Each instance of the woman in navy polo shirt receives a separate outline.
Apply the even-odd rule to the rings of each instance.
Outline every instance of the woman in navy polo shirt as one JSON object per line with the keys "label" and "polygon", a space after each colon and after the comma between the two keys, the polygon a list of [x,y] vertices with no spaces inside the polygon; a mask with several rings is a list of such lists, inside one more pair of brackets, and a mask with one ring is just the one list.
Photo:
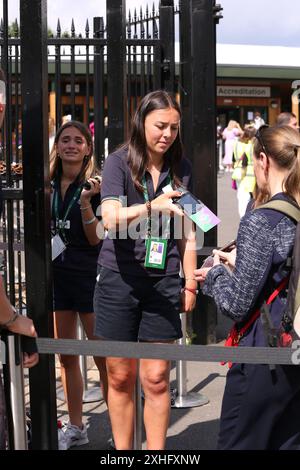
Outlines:
{"label": "woman in navy polo shirt", "polygon": [[[50,175],[53,187],[52,200],[52,249],[54,292],[54,317],[55,337],[73,339],[77,338],[77,317],[78,313],[88,338],[93,340],[94,334],[93,292],[95,284],[97,260],[100,241],[96,233],[98,220],[95,215],[100,202],[100,185],[93,155],[93,142],[90,132],[84,124],[76,121],[71,121],[64,124],[57,132],[53,148],[50,155]],[[78,357],[60,355],[62,380],[67,401],[70,420],[64,435],[66,439],[66,447],[88,443],[86,427],[82,423],[82,402],[83,386]],[[100,358],[94,358],[99,370],[104,388],[106,377],[104,360]],[[83,189],[83,183],[88,180],[91,189]]]}
{"label": "woman in navy polo shirt", "polygon": [[[196,265],[195,236],[191,223],[184,218],[182,212],[171,201],[181,193],[173,190],[181,186],[191,188],[191,165],[183,158],[179,130],[181,111],[174,98],[164,91],[155,91],[142,98],[133,120],[130,138],[127,144],[108,156],[104,168],[101,191],[103,220],[109,236],[104,240],[99,259],[99,273],[95,290],[94,305],[96,316],[96,334],[101,338],[113,340],[170,343],[182,336],[179,311],[192,311],[195,305],[197,284],[193,272]],[[116,449],[132,449],[134,404],[133,393],[137,371],[137,360],[125,358],[107,358],[108,382],[108,405]],[[141,359],[140,364],[140,376],[145,398],[144,418],[148,449],[164,449],[170,409],[169,376],[169,361]],[[185,274],[185,287],[181,295],[181,281],[179,277],[180,260]],[[185,235],[175,233],[184,220],[185,222]]]}
{"label": "woman in navy polo shirt", "polygon": [[[263,126],[257,132],[254,144],[254,170],[259,190],[255,210],[249,211],[241,220],[237,241],[236,259],[234,253],[215,252],[214,267],[195,270],[196,277],[203,285],[203,293],[213,297],[220,311],[237,323],[226,344],[252,347],[275,346],[280,343],[280,330],[288,332],[290,325],[284,315],[287,301],[286,283],[290,272],[290,259],[292,255],[296,232],[296,213],[299,218],[300,190],[300,134],[290,127],[271,127]],[[222,406],[218,444],[218,450],[300,450],[300,366],[277,365],[272,368],[262,364],[233,364],[228,373]],[[293,217],[274,209],[262,206],[266,201],[289,202],[294,213]],[[224,265],[224,260],[232,266],[232,274]],[[261,308],[269,298],[268,310]],[[286,340],[286,333],[281,337]]]}

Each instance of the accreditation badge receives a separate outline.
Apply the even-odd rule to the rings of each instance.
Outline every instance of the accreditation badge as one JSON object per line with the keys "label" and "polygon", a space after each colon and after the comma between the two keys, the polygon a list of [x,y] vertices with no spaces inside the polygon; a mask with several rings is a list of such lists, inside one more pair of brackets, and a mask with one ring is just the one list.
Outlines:
{"label": "accreditation badge", "polygon": [[52,261],[56,259],[66,248],[66,246],[65,244],[59,235],[59,234],[54,235],[51,240],[52,254]]}
{"label": "accreditation badge", "polygon": [[165,265],[167,249],[167,240],[154,238],[150,238],[146,240],[146,250],[145,267],[152,268],[160,269],[164,269]]}

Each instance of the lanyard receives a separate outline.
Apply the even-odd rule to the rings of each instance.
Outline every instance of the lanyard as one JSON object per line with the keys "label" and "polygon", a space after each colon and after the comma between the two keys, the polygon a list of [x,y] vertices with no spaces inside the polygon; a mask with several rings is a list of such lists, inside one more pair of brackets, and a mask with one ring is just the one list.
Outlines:
{"label": "lanyard", "polygon": [[58,227],[58,233],[60,233],[65,243],[66,243],[66,239],[64,227],[65,227],[65,223],[69,214],[71,209],[75,203],[77,201],[82,189],[80,185],[75,192],[68,206],[61,222],[61,225],[60,223],[58,207],[58,192],[59,191],[55,190],[53,203],[54,207],[54,214],[56,221],[56,230]]}
{"label": "lanyard", "polygon": [[[149,197],[147,185],[145,175],[144,175],[142,179],[144,201],[147,202],[150,200]],[[151,239],[151,217],[147,217],[147,239]],[[163,238],[168,238],[168,236],[170,232],[170,218],[169,216],[164,234],[162,234],[166,236]],[[167,185],[171,184],[172,182],[170,175],[168,175],[167,180]]]}

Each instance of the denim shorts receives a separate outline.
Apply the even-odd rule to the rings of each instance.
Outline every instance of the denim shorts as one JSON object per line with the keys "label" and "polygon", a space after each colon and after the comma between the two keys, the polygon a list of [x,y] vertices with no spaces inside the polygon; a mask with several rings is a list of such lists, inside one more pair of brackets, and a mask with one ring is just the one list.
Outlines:
{"label": "denim shorts", "polygon": [[97,279],[94,296],[94,309],[96,316],[96,327],[95,334],[102,339],[124,341],[171,341],[182,337],[180,316],[181,306],[180,298],[181,280],[178,275],[161,277],[137,277],[113,271],[101,266]]}

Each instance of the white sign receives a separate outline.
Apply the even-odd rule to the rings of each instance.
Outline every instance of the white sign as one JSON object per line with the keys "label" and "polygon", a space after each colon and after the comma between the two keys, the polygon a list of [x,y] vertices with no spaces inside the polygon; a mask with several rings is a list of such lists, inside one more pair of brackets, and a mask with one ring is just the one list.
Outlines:
{"label": "white sign", "polygon": [[271,97],[271,87],[245,86],[223,86],[221,85],[217,87],[217,96],[232,97],[246,97],[263,98],[267,98]]}
{"label": "white sign", "polygon": [[[71,84],[66,84],[66,88],[65,86],[66,93],[71,93]],[[80,88],[79,84],[75,84],[75,89],[74,87],[75,93],[79,93],[80,92]]]}

